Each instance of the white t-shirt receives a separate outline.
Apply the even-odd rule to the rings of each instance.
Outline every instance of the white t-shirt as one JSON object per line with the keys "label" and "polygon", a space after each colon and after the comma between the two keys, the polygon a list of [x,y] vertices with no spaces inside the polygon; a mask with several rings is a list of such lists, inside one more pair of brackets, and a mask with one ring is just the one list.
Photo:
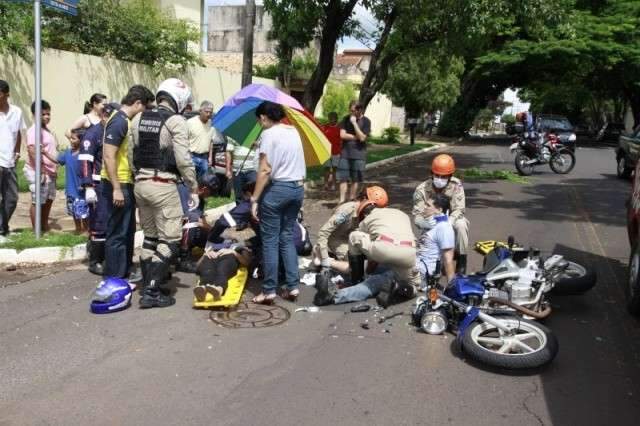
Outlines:
{"label": "white t-shirt", "polygon": [[423,276],[434,273],[437,261],[440,260],[443,251],[455,248],[455,234],[452,226],[449,220],[438,221],[435,226],[421,235],[419,241],[416,258],[416,267]]}
{"label": "white t-shirt", "polygon": [[296,181],[303,180],[306,175],[306,168],[302,143],[299,133],[295,128],[289,125],[279,124],[267,129],[263,130],[258,143],[259,143],[258,154],[266,154],[266,158],[272,169],[271,175],[271,179],[275,181]]}
{"label": "white t-shirt", "polygon": [[22,112],[19,107],[10,104],[7,113],[0,112],[0,167],[10,168],[15,166],[14,156],[17,137],[19,131],[25,132],[26,128],[23,117]]}

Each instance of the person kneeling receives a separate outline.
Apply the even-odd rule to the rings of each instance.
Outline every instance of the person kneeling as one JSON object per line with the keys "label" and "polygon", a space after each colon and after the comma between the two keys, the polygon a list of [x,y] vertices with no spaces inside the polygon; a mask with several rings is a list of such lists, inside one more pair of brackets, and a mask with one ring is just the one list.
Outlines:
{"label": "person kneeling", "polygon": [[238,270],[241,266],[248,267],[253,260],[253,253],[251,249],[243,245],[236,245],[236,246],[216,251],[210,248],[205,249],[205,253],[199,261],[196,268],[196,273],[200,279],[199,284],[195,287],[193,291],[196,298],[199,302],[205,301],[207,293],[211,294],[214,300],[219,300],[224,294],[227,288],[228,281],[237,274]]}

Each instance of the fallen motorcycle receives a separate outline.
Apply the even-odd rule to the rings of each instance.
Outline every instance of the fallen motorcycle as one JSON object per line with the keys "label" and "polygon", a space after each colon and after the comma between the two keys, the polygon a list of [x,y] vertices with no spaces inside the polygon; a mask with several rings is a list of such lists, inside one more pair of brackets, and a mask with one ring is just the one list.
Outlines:
{"label": "fallen motorcycle", "polygon": [[502,310],[474,306],[470,301],[484,296],[485,287],[455,278],[443,293],[438,288],[440,266],[438,262],[435,273],[429,277],[426,290],[426,297],[418,298],[412,317],[413,324],[428,334],[439,335],[449,329],[456,332],[462,349],[467,356],[481,363],[494,367],[513,370],[538,368],[550,363],[556,356],[558,349],[557,339],[551,331],[540,324],[509,313]]}
{"label": "fallen motorcycle", "polygon": [[560,174],[567,174],[574,168],[576,160],[573,152],[562,144],[554,133],[542,133],[532,138],[528,137],[515,136],[514,141],[510,147],[510,152],[515,153],[515,167],[520,174],[526,176],[531,175],[534,171],[535,166],[548,163],[553,172]]}

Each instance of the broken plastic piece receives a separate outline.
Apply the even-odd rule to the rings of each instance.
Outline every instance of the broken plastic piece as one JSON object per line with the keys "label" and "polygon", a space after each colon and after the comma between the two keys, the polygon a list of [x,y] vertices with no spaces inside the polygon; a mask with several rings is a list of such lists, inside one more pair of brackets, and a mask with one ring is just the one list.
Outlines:
{"label": "broken plastic piece", "polygon": [[355,313],[360,312],[366,312],[370,310],[371,308],[371,306],[369,304],[365,303],[361,303],[356,305],[351,308],[351,312]]}

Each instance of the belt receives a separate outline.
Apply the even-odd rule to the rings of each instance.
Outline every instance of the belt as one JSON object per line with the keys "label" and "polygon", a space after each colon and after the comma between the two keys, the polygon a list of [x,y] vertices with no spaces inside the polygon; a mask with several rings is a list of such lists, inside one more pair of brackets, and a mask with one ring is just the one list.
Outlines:
{"label": "belt", "polygon": [[275,184],[290,184],[297,187],[302,186],[303,186],[304,182],[303,180],[288,181],[280,180],[272,180],[272,183]]}
{"label": "belt", "polygon": [[385,235],[381,235],[378,237],[378,241],[388,242],[389,243],[397,245],[402,246],[414,247],[415,245],[414,241],[402,240],[396,240],[392,238]]}
{"label": "belt", "polygon": [[203,153],[199,153],[193,152],[191,154],[198,157],[208,157],[209,153],[207,152]]}
{"label": "belt", "polygon": [[156,182],[166,183],[170,183],[177,184],[177,181],[174,179],[168,179],[162,178],[155,176],[157,177],[151,177],[137,178],[137,181],[143,181],[150,180]]}
{"label": "belt", "polygon": [[92,180],[94,181],[98,181],[98,183],[101,179],[101,176],[97,174],[92,174]]}

